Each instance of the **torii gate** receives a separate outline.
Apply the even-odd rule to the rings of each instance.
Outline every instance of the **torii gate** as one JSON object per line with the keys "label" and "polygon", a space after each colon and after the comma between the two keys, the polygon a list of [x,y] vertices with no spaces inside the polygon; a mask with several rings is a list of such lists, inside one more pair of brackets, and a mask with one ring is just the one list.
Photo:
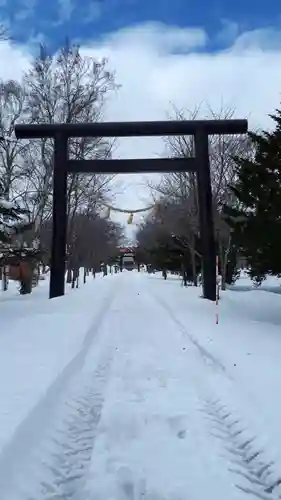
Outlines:
{"label": "torii gate", "polygon": [[[188,121],[184,120],[170,121],[126,122],[77,123],[45,124],[21,124],[14,126],[17,139],[54,138],[53,215],[53,230],[51,259],[50,298],[64,295],[65,283],[66,238],[67,230],[67,173],[141,173],[180,172],[195,171],[197,175],[199,210],[200,236],[202,244],[203,282],[203,296],[211,301],[216,301],[216,255],[214,231],[212,198],[208,144],[208,136],[216,134],[242,134],[248,131],[248,120],[198,120]],[[175,135],[193,135],[195,140],[195,158],[120,159],[106,160],[86,160],[68,159],[68,139],[72,137],[112,137],[155,136],[172,136]]]}

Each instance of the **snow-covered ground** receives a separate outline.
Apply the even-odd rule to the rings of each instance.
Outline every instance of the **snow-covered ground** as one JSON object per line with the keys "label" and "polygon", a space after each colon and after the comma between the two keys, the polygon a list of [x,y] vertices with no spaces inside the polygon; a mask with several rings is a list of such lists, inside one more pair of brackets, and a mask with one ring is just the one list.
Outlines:
{"label": "snow-covered ground", "polygon": [[201,290],[192,287],[182,288],[177,278],[170,276],[164,282],[159,274],[149,275],[133,271],[91,279],[78,290],[68,290],[65,297],[48,301],[47,282],[42,282],[30,297],[19,297],[13,287],[7,292],[0,293],[0,500],[138,500],[142,498],[154,500],[246,499],[250,496],[266,500],[281,498],[281,405],[279,401],[281,373],[281,313],[280,280],[270,278],[256,291],[245,275],[231,289],[221,293],[219,308],[219,325],[215,323],[216,305],[200,298]]}

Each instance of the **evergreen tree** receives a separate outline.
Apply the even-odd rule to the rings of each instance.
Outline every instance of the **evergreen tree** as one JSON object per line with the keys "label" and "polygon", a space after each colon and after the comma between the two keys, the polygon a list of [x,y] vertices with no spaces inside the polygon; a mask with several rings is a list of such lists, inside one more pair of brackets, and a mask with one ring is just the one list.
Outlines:
{"label": "evergreen tree", "polygon": [[281,274],[281,256],[280,252],[281,232],[281,111],[277,111],[275,115],[270,117],[277,123],[274,132],[264,132],[260,134],[249,133],[255,152],[253,157],[235,158],[237,166],[236,181],[231,187],[237,202],[235,206],[225,208],[226,217],[228,222],[233,229],[234,238],[239,250],[247,259],[250,269],[250,276],[260,283],[267,274],[277,275]]}
{"label": "evergreen tree", "polygon": [[3,194],[4,190],[2,185],[0,181],[0,243],[5,244],[10,244],[12,235],[19,234],[29,229],[31,224],[26,222],[23,217],[29,213],[20,207],[15,203],[9,201],[4,198]]}
{"label": "evergreen tree", "polygon": [[4,199],[0,198],[0,242],[5,244],[10,242],[11,232],[12,234],[13,230],[20,220],[20,215],[17,209],[9,202]]}

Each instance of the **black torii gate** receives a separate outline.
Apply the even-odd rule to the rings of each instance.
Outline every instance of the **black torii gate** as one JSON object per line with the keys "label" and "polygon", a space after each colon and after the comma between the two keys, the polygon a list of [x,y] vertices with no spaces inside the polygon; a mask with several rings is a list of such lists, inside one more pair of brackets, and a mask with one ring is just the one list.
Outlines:
{"label": "black torii gate", "polygon": [[[202,244],[203,282],[203,296],[208,299],[214,301],[216,297],[216,256],[214,230],[208,142],[208,135],[221,134],[242,134],[247,132],[248,128],[247,120],[197,120],[187,121],[183,120],[171,121],[81,123],[43,124],[19,124],[15,126],[15,134],[18,139],[54,138],[53,213],[53,219],[50,288],[49,297],[54,298],[64,295],[65,282],[66,238],[67,230],[67,173],[147,173],[196,171],[197,177],[199,208],[200,234]],[[100,160],[84,160],[68,159],[68,139],[74,137],[94,137],[175,136],[193,135],[195,140],[195,158],[122,159]]]}

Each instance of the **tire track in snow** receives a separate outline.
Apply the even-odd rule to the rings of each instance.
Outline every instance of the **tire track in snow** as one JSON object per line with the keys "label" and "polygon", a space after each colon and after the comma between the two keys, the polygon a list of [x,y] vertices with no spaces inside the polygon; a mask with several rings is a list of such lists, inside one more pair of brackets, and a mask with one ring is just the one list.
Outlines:
{"label": "tire track in snow", "polygon": [[[113,348],[105,350],[95,371],[87,374],[86,380],[84,375],[78,375],[69,389],[64,395],[63,401],[58,405],[55,418],[41,445],[35,450],[28,464],[20,470],[20,474],[15,477],[16,492],[12,486],[6,498],[18,500],[83,500],[84,480],[91,458],[104,401],[104,392],[109,378],[111,365],[114,355]],[[30,484],[26,481],[29,476]]]}
{"label": "tire track in snow", "polygon": [[[203,403],[202,411],[206,414],[211,421],[212,433],[213,437],[222,441],[229,461],[234,465],[228,470],[239,478],[243,478],[243,484],[238,482],[235,486],[246,494],[253,495],[262,500],[281,500],[281,476],[276,475],[274,468],[274,461],[270,461],[263,457],[265,450],[260,448],[256,443],[258,437],[249,438],[248,426],[242,426],[242,420],[238,415],[236,418],[223,402],[221,398],[204,397],[199,394]],[[227,373],[225,366],[193,337],[175,315],[173,311],[165,301],[154,293],[150,292],[154,298],[170,317],[181,332],[192,344],[196,346],[203,359],[211,362],[212,367],[221,372],[221,374],[233,382],[233,378]],[[204,392],[211,394],[213,391],[206,385]]]}
{"label": "tire track in snow", "polygon": [[276,476],[274,472],[274,462],[263,459],[264,450],[256,444],[256,437],[249,438],[249,434],[247,427],[243,426],[239,417],[235,417],[221,401],[217,400],[208,400],[202,411],[206,413],[211,420],[211,425],[213,429],[213,436],[222,441],[232,466],[229,470],[237,476],[244,479],[243,485],[238,483],[236,486],[246,493],[254,495],[263,500],[281,499],[281,478]]}
{"label": "tire track in snow", "polygon": [[[103,357],[97,369],[82,391],[78,381],[77,394],[64,403],[64,414],[67,407],[67,415],[48,439],[53,445],[53,450],[47,454],[48,458],[45,462],[45,467],[43,472],[44,480],[40,480],[40,491],[34,497],[30,496],[30,500],[82,500],[85,475],[90,462],[104,402],[104,393],[108,380],[114,352],[108,352]],[[48,480],[44,479],[47,473]]]}
{"label": "tire track in snow", "polygon": [[[118,289],[115,285],[106,296],[84,340],[82,348],[64,369],[61,374],[48,389],[46,394],[16,430],[12,439],[3,449],[0,456],[0,483],[1,499],[32,499],[28,492],[30,486],[25,487],[29,480],[38,484],[41,476],[39,470],[38,463],[42,461],[47,454],[46,450],[50,447],[50,443],[48,431],[52,422],[56,421],[58,412],[63,411],[60,404],[61,399],[68,394],[68,389],[75,378],[79,376],[87,355],[102,326],[117,293]],[[109,369],[110,361],[104,362],[104,355],[94,375],[98,380],[92,380],[88,388],[80,387],[77,392],[82,394],[81,407],[77,406],[77,401],[70,396],[70,402],[64,405],[70,405],[67,413],[72,416],[70,422],[66,421],[64,425],[65,432],[69,433],[72,425],[77,429],[77,420],[83,416],[83,403],[88,407],[92,417],[93,430],[95,427],[95,423],[102,407],[102,389],[105,385],[106,376],[102,369],[103,365]],[[62,429],[59,429],[57,437],[53,437],[53,443],[58,443],[65,449],[62,443]],[[10,496],[10,494],[17,495],[15,488],[19,491],[20,484],[23,485],[24,496]],[[47,443],[45,451],[41,453],[40,442]],[[41,498],[64,499],[64,496],[48,496]],[[29,473],[25,474],[25,469],[29,469]],[[34,498],[39,499],[37,493]],[[31,463],[28,467],[26,462]],[[50,469],[54,465],[49,465]],[[62,452],[57,451],[58,455]]]}
{"label": "tire track in snow", "polygon": [[232,381],[232,378],[227,372],[226,368],[221,361],[217,358],[211,353],[195,339],[193,335],[188,332],[186,328],[178,319],[169,305],[161,298],[152,292],[150,291],[151,294],[159,305],[164,309],[166,313],[168,313],[170,317],[184,336],[189,339],[193,345],[197,348],[201,356],[203,357],[204,361],[211,362],[212,365],[221,372],[228,378]]}

